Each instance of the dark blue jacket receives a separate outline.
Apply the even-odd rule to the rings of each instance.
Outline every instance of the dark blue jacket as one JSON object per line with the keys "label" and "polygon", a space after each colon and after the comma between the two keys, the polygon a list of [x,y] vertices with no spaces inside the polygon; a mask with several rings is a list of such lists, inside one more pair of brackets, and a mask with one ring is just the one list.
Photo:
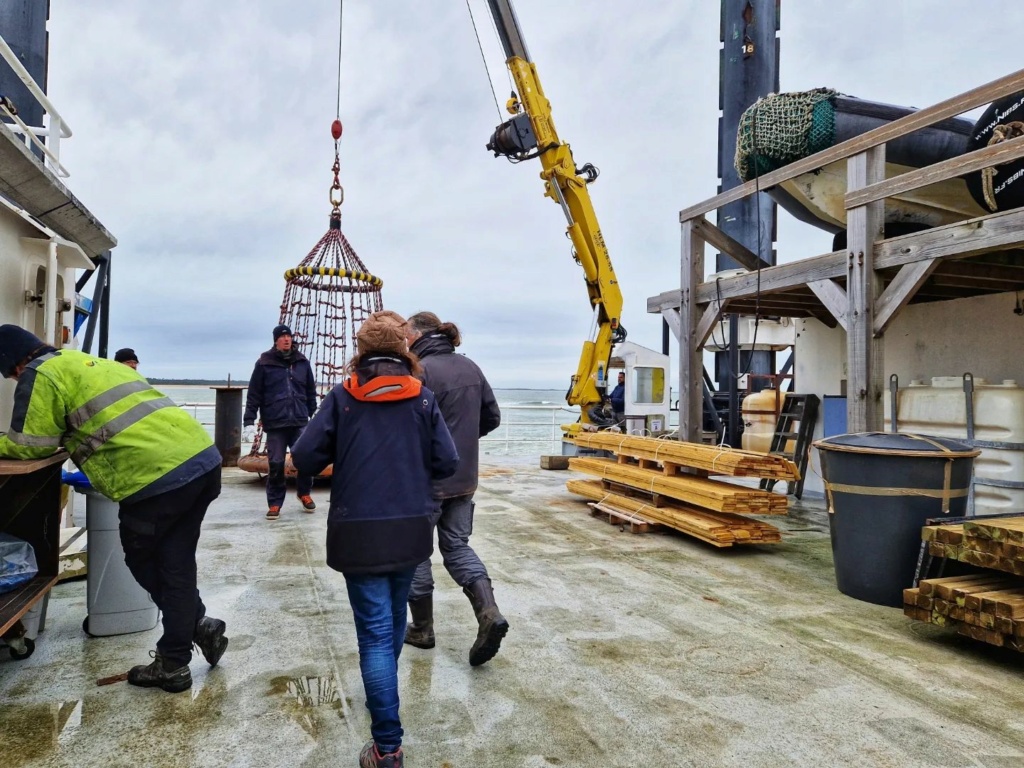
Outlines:
{"label": "dark blue jacket", "polygon": [[384,573],[410,569],[429,558],[433,549],[431,514],[435,505],[431,492],[432,481],[452,475],[459,463],[458,454],[432,393],[410,374],[406,363],[388,358],[372,363],[329,393],[293,448],[292,461],[300,473],[316,475],[333,463],[326,550],[328,567],[347,573]]}
{"label": "dark blue jacket", "polygon": [[609,397],[613,411],[623,413],[625,409],[625,388],[623,383],[619,383],[612,390]]}
{"label": "dark blue jacket", "polygon": [[411,351],[419,357],[423,370],[423,382],[435,395],[447,426],[451,433],[460,456],[460,466],[452,477],[434,483],[434,498],[444,499],[474,494],[478,484],[479,439],[500,426],[501,415],[496,399],[490,386],[479,367],[465,355],[455,353],[455,347],[443,333],[429,333],[414,341]]}
{"label": "dark blue jacket", "polygon": [[291,358],[286,360],[279,351],[273,348],[261,354],[255,366],[248,386],[246,406],[243,421],[246,426],[254,424],[258,410],[264,430],[304,426],[312,416],[317,406],[316,384],[309,361],[301,352],[295,350]]}

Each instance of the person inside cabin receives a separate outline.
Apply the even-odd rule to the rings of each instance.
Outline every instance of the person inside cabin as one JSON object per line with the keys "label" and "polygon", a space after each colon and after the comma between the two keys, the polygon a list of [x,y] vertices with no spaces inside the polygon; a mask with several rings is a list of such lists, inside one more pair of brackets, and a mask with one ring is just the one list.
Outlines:
{"label": "person inside cabin", "polygon": [[221,492],[221,455],[203,426],[123,364],[74,350],[53,348],[23,328],[10,324],[0,326],[0,375],[17,381],[9,432],[0,436],[0,458],[43,459],[64,448],[95,490],[119,504],[120,536],[127,566],[138,583],[147,590],[162,613],[162,633],[150,664],[132,667],[127,675],[128,684],[179,693],[193,684],[189,665],[194,644],[212,667],[217,664],[228,645],[225,621],[208,616],[197,586],[196,552],[202,523],[208,508]]}
{"label": "person inside cabin", "polygon": [[415,376],[421,372],[419,361],[407,348],[405,319],[390,310],[372,313],[357,332],[357,355],[347,364],[348,379],[329,393],[291,451],[296,469],[313,476],[333,463],[326,547],[326,564],[344,575],[355,624],[366,704],[371,716],[371,740],[362,748],[359,765],[363,768],[400,768],[404,763],[398,689],[398,662],[406,632],[406,603],[417,566],[432,555],[432,483],[454,475],[460,458],[433,393]]}
{"label": "person inside cabin", "polygon": [[121,348],[115,353],[114,360],[127,366],[134,370],[138,368],[139,362],[138,357],[132,348]]}
{"label": "person inside cabin", "polygon": [[[477,636],[468,654],[471,666],[481,665],[496,656],[510,625],[498,609],[487,569],[468,542],[473,530],[474,505],[473,496],[478,485],[479,439],[500,426],[501,414],[492,390],[480,368],[466,356],[454,352],[461,343],[459,328],[430,312],[420,312],[410,317],[408,340],[411,350],[422,362],[424,384],[433,391],[461,457],[460,465],[454,476],[434,482],[434,523],[444,567],[469,599],[478,623]],[[407,630],[405,642],[418,648],[431,649],[435,644],[432,597],[434,586],[431,563],[428,558],[419,567],[410,592],[410,609],[413,621]]]}
{"label": "person inside cabin", "polygon": [[[272,331],[274,346],[261,354],[256,363],[249,382],[243,421],[243,441],[251,443],[255,439],[257,413],[261,420],[266,443],[268,462],[268,473],[266,485],[267,505],[266,519],[273,521],[278,520],[286,494],[285,462],[287,449],[292,448],[317,408],[316,384],[310,363],[294,343],[292,331],[287,325],[279,324]],[[315,512],[316,505],[312,497],[313,476],[299,471],[296,482],[297,495],[304,512]]]}
{"label": "person inside cabin", "polygon": [[618,374],[617,384],[610,393],[609,398],[614,415],[615,421],[619,423],[623,422],[625,418],[624,409],[625,411],[625,372],[621,371]]}

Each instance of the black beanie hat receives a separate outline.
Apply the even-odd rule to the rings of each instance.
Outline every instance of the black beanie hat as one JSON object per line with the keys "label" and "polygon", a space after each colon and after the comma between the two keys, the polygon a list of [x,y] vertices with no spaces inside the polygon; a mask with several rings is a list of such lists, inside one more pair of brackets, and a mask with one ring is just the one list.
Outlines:
{"label": "black beanie hat", "polygon": [[133,349],[129,348],[122,348],[115,353],[114,360],[122,363],[130,361],[139,362],[139,360]]}
{"label": "black beanie hat", "polygon": [[280,336],[285,335],[294,336],[289,326],[282,324],[278,324],[273,330],[273,338],[276,343]]}
{"label": "black beanie hat", "polygon": [[45,346],[44,342],[33,334],[17,325],[8,324],[0,326],[0,375],[6,377],[11,375],[18,364],[39,348]]}

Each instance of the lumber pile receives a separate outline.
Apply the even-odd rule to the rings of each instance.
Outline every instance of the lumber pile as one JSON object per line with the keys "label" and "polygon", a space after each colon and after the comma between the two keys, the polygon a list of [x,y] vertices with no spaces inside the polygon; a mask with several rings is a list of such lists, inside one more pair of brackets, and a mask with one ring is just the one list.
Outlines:
{"label": "lumber pile", "polygon": [[668,474],[673,474],[679,467],[688,467],[714,474],[741,477],[771,478],[779,480],[799,480],[799,470],[793,462],[781,456],[674,440],[625,435],[607,432],[579,433],[572,441],[579,446],[609,451],[618,455],[662,464]]}
{"label": "lumber pile", "polygon": [[738,544],[754,544],[775,543],[782,540],[778,529],[766,523],[729,514],[711,512],[680,503],[655,505],[652,499],[627,495],[630,491],[613,492],[598,480],[569,480],[565,486],[572,493],[595,501],[592,514],[605,515],[608,522],[629,527],[633,532],[644,532],[654,525],[672,528],[718,547],[728,547]]}
{"label": "lumber pile", "polygon": [[590,458],[571,458],[569,469],[598,477],[609,482],[651,494],[657,506],[660,497],[666,497],[699,508],[723,513],[763,515],[781,515],[787,513],[787,497],[767,491],[684,474],[667,475],[663,472],[610,459]]}
{"label": "lumber pile", "polygon": [[1024,576],[1024,516],[1000,518],[983,518],[967,521],[962,524],[925,526],[922,530],[922,538],[928,545],[929,552],[932,556],[953,559],[973,565],[1017,575]]}
{"label": "lumber pile", "polygon": [[968,575],[922,580],[918,588],[903,590],[904,612],[910,618],[956,629],[959,633],[992,645],[1024,651],[1024,580],[997,573],[981,573]]}

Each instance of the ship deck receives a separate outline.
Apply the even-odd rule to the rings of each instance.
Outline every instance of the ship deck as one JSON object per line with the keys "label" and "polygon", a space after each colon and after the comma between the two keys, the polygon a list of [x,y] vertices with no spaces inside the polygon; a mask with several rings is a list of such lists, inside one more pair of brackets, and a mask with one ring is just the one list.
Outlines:
{"label": "ship deck", "polygon": [[[898,611],[843,597],[835,588],[826,514],[819,499],[794,504],[789,517],[771,519],[785,531],[782,544],[720,550],[677,534],[633,534],[590,516],[586,504],[563,490],[569,473],[540,470],[535,459],[484,458],[473,544],[490,570],[498,602],[512,627],[498,657],[478,669],[466,663],[476,628],[468,600],[435,564],[437,647],[429,652],[406,647],[399,664],[407,765],[464,768],[573,765],[600,768],[636,766],[975,766],[1001,768],[1024,766],[1024,658],[906,618]],[[343,579],[324,565],[326,487],[313,491],[321,509],[307,516],[290,497],[278,523],[265,522],[262,484],[237,470],[226,470],[223,494],[210,509],[199,546],[200,586],[211,614],[226,619],[231,643],[219,667],[210,670],[200,657],[192,661],[194,688],[182,695],[95,682],[146,660],[159,632],[89,639],[80,630],[87,606],[85,580],[61,582],[52,593],[46,627],[31,658],[16,663],[0,653],[0,739],[5,766],[351,766],[369,733],[354,632]]]}

